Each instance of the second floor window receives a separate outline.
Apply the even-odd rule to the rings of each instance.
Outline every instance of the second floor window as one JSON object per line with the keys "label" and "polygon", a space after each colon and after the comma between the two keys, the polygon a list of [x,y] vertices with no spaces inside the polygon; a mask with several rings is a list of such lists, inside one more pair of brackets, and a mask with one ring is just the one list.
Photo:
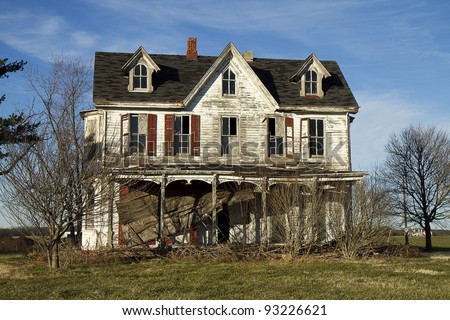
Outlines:
{"label": "second floor window", "polygon": [[305,84],[305,91],[306,95],[317,95],[318,93],[318,87],[317,74],[315,71],[311,70],[306,73]]}
{"label": "second floor window", "polygon": [[150,156],[156,155],[156,134],[157,116],[154,114],[125,114],[121,116],[122,154],[125,156],[136,154],[146,154]]}
{"label": "second floor window", "polygon": [[268,142],[269,148],[268,153],[269,157],[273,155],[277,155],[281,156],[284,154],[283,149],[284,144],[283,142],[284,138],[283,127],[281,121],[285,119],[281,118],[279,119],[275,118],[268,118]]}
{"label": "second floor window", "polygon": [[164,143],[165,156],[173,156],[179,154],[185,154],[193,156],[200,156],[200,116],[194,114],[190,115],[184,114],[185,115],[177,114],[165,114]]}
{"label": "second floor window", "polygon": [[146,89],[148,88],[148,75],[147,68],[144,64],[139,64],[134,67],[133,82],[133,90]]}
{"label": "second floor window", "polygon": [[237,137],[238,133],[237,126],[237,117],[222,117],[221,122],[221,155],[227,155],[232,153],[233,143],[237,143]]}
{"label": "second floor window", "polygon": [[222,94],[225,95],[235,95],[236,93],[236,76],[230,68],[228,68],[222,75]]}
{"label": "second floor window", "polygon": [[146,115],[142,115],[132,114],[130,117],[130,138],[129,153],[131,154],[138,153],[142,154],[146,152],[147,134],[147,119]]}
{"label": "second floor window", "polygon": [[324,156],[324,120],[320,119],[309,119],[309,151],[310,157],[319,156]]}
{"label": "second floor window", "polygon": [[186,115],[181,116],[175,116],[174,123],[174,153],[177,154],[181,153],[188,154],[190,151],[190,116]]}

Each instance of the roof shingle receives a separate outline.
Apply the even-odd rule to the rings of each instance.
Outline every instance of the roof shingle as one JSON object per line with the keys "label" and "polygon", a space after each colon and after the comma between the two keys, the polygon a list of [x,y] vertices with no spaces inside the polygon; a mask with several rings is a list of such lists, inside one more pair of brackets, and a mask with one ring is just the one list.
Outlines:
{"label": "roof shingle", "polygon": [[[94,87],[93,98],[95,104],[104,104],[116,102],[146,102],[175,103],[183,101],[218,57],[198,56],[198,60],[189,60],[183,55],[150,54],[152,58],[161,70],[154,78],[154,91],[150,93],[137,93],[128,91],[128,75],[123,74],[122,66],[132,57],[133,53],[119,53],[95,52]],[[320,99],[312,99],[308,97],[300,97],[299,90],[299,84],[288,81],[299,69],[303,64],[305,60],[294,60],[255,58],[249,64],[261,81],[279,104],[281,108],[286,107],[293,109],[304,106],[321,106],[358,108],[358,105],[336,61],[320,61],[332,76],[324,79],[323,85],[325,96]]]}

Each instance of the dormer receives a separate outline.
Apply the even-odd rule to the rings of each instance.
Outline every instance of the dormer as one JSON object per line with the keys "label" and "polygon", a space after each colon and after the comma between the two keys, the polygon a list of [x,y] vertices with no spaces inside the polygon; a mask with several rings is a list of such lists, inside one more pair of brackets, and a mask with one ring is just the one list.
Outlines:
{"label": "dormer", "polygon": [[156,73],[160,71],[160,69],[142,46],[141,46],[125,64],[122,68],[123,72],[129,76],[128,92],[150,92],[154,91],[153,82],[152,84],[153,73]]}
{"label": "dormer", "polygon": [[323,79],[332,76],[328,71],[314,54],[311,54],[305,61],[301,68],[288,80],[300,84],[300,97],[322,98],[324,95],[322,84],[323,84]]}

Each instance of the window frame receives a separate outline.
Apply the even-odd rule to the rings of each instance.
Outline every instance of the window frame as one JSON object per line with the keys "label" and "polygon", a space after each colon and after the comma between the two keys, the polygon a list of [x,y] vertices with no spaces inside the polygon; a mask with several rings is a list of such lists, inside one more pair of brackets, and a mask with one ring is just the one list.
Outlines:
{"label": "window frame", "polygon": [[[325,119],[317,118],[310,118],[308,124],[309,128],[308,129],[308,133],[309,139],[308,148],[309,158],[321,158],[325,157],[325,123],[326,125]],[[317,123],[321,123],[321,130],[319,129],[320,127]],[[320,144],[321,148],[316,147]],[[314,122],[314,126],[312,125]]]}
{"label": "window frame", "polygon": [[[147,147],[147,138],[148,132],[142,133],[139,132],[140,123],[139,119],[143,118],[143,114],[129,114],[128,122],[129,120],[128,131],[129,142],[128,149],[128,155],[139,154],[146,155]],[[148,118],[147,122],[145,127],[147,128],[148,124]],[[135,127],[136,131],[134,132],[133,127]],[[136,122],[134,126],[133,126],[133,122]]]}
{"label": "window frame", "polygon": [[[277,121],[278,117],[268,117],[267,130],[267,134],[268,152],[267,150],[268,157],[277,157],[275,156],[281,157],[285,156],[285,133],[282,135],[277,135],[277,131],[280,129],[277,130]],[[272,125],[271,121],[272,123],[273,121],[273,129],[271,129]],[[283,133],[285,130],[285,128],[283,128]],[[275,143],[274,147],[271,146]],[[281,144],[279,141],[281,138]]]}
{"label": "window frame", "polygon": [[[132,72],[132,81],[131,85],[132,91],[141,91],[145,92],[149,91],[150,87],[149,78],[149,69],[147,65],[141,62],[139,62],[133,67]],[[145,87],[141,85],[144,78],[145,80]],[[139,68],[139,73],[137,76],[136,72],[136,68]],[[136,80],[138,80],[139,86],[140,87],[136,86]],[[145,75],[141,74],[144,73],[141,71],[145,70]]]}
{"label": "window frame", "polygon": [[319,94],[319,86],[318,79],[319,77],[317,71],[313,69],[311,69],[306,72],[305,77],[305,86],[304,84],[305,95],[310,96],[318,96]]}
{"label": "window frame", "polygon": [[[237,96],[237,74],[233,71],[231,67],[228,67],[222,72],[221,77],[222,83],[221,88],[222,92],[222,96],[227,97],[232,97]],[[235,92],[231,93],[231,87],[232,83],[234,91]],[[231,75],[231,73],[234,77],[232,80]]]}
{"label": "window frame", "polygon": [[[191,155],[191,137],[192,131],[191,127],[192,123],[190,115],[185,115],[181,114],[177,115],[175,113],[173,121],[173,155],[182,154],[187,155]],[[179,122],[179,134],[177,131],[177,120],[180,119]]]}
{"label": "window frame", "polygon": [[[221,141],[220,139],[221,151],[221,156],[230,156],[234,153],[232,153],[232,149],[229,148],[230,142],[230,137],[231,139],[235,138],[237,141],[239,134],[239,120],[237,116],[222,116],[220,119],[220,133]],[[224,120],[226,119],[228,120],[227,127],[227,131],[224,130]],[[233,118],[234,122],[234,130],[232,130],[232,124],[231,126],[232,121],[231,121]],[[224,149],[224,139],[227,143]]]}

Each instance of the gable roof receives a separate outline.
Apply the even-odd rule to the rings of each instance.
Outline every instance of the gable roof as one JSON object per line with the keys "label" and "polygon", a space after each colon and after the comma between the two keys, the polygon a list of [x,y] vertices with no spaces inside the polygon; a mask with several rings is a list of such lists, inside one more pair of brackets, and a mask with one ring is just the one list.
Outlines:
{"label": "gable roof", "polygon": [[290,81],[294,82],[298,82],[303,74],[305,74],[309,69],[311,65],[315,64],[325,78],[330,77],[331,75],[328,71],[314,54],[311,54],[305,61],[301,67],[289,80]]}
{"label": "gable roof", "polygon": [[145,49],[141,46],[138,49],[128,61],[123,65],[121,69],[126,72],[127,72],[138,62],[140,58],[143,58],[148,64],[151,68],[158,72],[160,69],[158,66],[149,55]]}
{"label": "gable roof", "polygon": [[[267,89],[246,61],[242,56],[234,45],[230,42],[215,61],[197,84],[189,94],[184,100],[183,104],[188,105],[199,91],[205,84],[212,74],[217,71],[217,69],[220,65],[228,56],[235,57],[237,61],[240,65],[245,71],[248,78],[252,81],[258,85],[261,84],[261,90],[271,104],[277,107],[277,103],[274,98]],[[219,71],[222,72],[222,70]]]}
{"label": "gable roof", "polygon": [[[198,60],[188,60],[185,55],[152,54],[151,58],[160,70],[153,80],[154,91],[150,93],[134,92],[128,92],[129,80],[121,68],[133,57],[134,53],[120,53],[96,52],[95,57],[93,99],[97,106],[127,103],[143,103],[147,102],[160,103],[175,103],[181,105],[217,61],[219,57],[205,56],[198,56]],[[359,107],[336,61],[320,61],[325,69],[330,73],[330,77],[323,79],[324,98],[314,99],[299,96],[299,84],[289,81],[300,69],[305,64],[306,60],[297,60],[254,58],[252,62],[247,63],[280,107],[281,110],[301,110],[306,107],[329,107],[342,108],[351,112],[357,112]]]}

